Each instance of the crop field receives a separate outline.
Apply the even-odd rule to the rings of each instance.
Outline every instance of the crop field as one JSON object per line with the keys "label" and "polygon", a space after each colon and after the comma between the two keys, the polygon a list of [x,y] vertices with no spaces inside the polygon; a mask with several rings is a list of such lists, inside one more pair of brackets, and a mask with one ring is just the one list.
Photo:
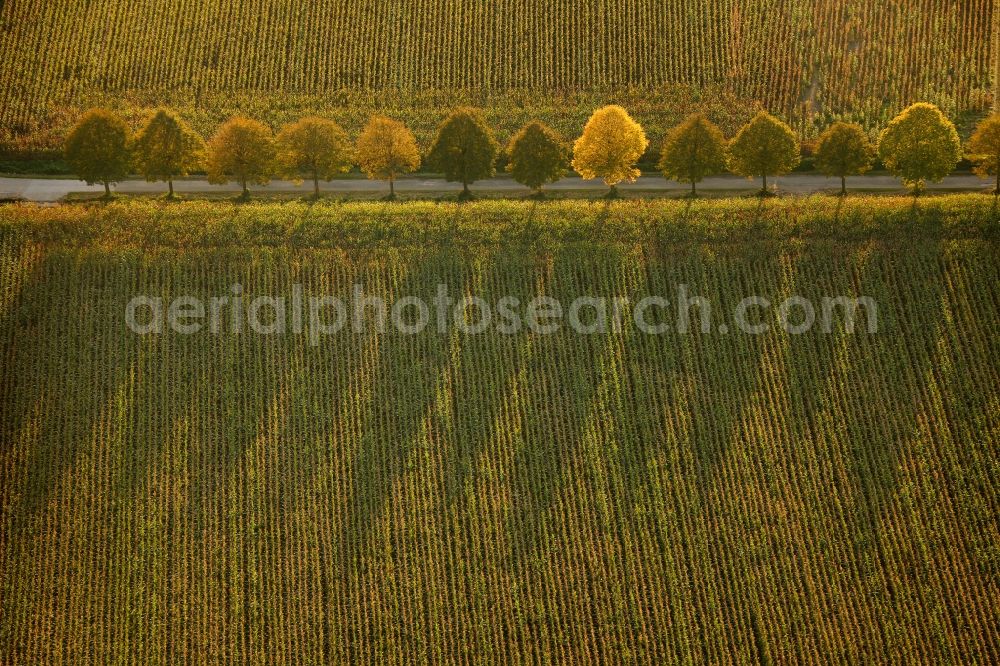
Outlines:
{"label": "crop field", "polygon": [[135,120],[160,103],[178,107],[206,134],[237,109],[277,125],[304,111],[330,114],[356,132],[373,111],[389,112],[412,125],[420,139],[426,139],[450,106],[467,102],[485,107],[504,139],[531,117],[541,117],[568,135],[576,134],[593,108],[613,101],[628,104],[656,138],[693,107],[707,109],[730,131],[760,104],[785,117],[806,137],[835,118],[848,116],[873,129],[916,100],[937,103],[959,122],[981,115],[992,106],[1000,58],[997,0],[714,0],[321,0],[305,3],[288,0],[91,0],[8,0],[0,5],[0,147],[9,152],[44,151],[56,147],[65,128],[80,108],[100,103],[114,106]]}
{"label": "crop field", "polygon": [[[0,207],[0,663],[813,663],[997,663],[1000,659],[1000,362],[1000,231],[993,199],[972,195],[939,198],[682,202],[275,205],[117,203],[99,207]],[[806,332],[644,334],[631,327],[594,334],[337,332],[315,345],[299,335],[135,334],[124,325],[123,310],[134,295],[210,297],[238,283],[249,297],[304,291],[345,297],[358,282],[371,294],[433,296],[437,284],[483,297],[671,294],[683,282],[725,311],[745,295],[867,295],[879,302],[879,328]]]}

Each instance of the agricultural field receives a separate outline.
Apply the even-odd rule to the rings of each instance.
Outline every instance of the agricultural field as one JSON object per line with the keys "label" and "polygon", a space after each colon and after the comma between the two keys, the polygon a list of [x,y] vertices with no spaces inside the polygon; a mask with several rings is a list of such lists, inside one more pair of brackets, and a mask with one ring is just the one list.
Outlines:
{"label": "agricultural field", "polygon": [[[0,207],[0,663],[658,663],[997,663],[1000,659],[1000,363],[1000,227],[994,198],[968,195],[919,199],[876,198],[586,203],[250,204],[127,202],[98,206]],[[133,295],[210,297],[241,285],[246,298],[304,290],[345,297],[358,282],[371,294],[433,296],[437,284],[483,297],[671,294],[681,282],[726,311],[744,295],[867,295],[879,302],[878,330],[740,333],[643,334],[632,327],[591,334],[336,332],[315,345],[299,335],[134,334],[122,314]],[[6,2],[3,16],[28,12],[26,3]],[[325,5],[301,13],[307,26]],[[75,3],[38,3],[52,12]]]}
{"label": "agricultural field", "polygon": [[937,103],[964,129],[992,107],[1000,57],[1000,11],[995,0],[714,0],[318,0],[306,3],[287,0],[85,0],[5,0],[0,11],[0,152],[19,155],[52,152],[82,108],[102,104],[117,108],[136,125],[152,108],[165,103],[183,112],[204,135],[212,132],[222,119],[236,112],[253,115],[275,126],[311,111],[329,115],[356,133],[373,112],[389,113],[410,124],[424,144],[449,108],[461,103],[482,106],[504,140],[526,121],[538,116],[570,137],[576,135],[594,108],[614,101],[628,106],[658,142],[665,130],[695,108],[708,111],[730,134],[761,105],[783,116],[807,139],[835,118],[851,118],[874,130],[915,100]]}

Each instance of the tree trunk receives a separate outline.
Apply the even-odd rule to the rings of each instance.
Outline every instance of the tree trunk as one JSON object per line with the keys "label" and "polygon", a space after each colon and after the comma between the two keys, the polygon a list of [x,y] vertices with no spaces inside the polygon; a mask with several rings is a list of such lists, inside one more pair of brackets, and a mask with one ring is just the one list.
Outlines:
{"label": "tree trunk", "polygon": [[697,196],[696,183],[692,178],[691,187],[691,194],[692,198]]}
{"label": "tree trunk", "polygon": [[243,192],[242,193],[242,197],[245,198],[249,198],[249,193],[247,181],[245,179],[241,180],[242,188]]}
{"label": "tree trunk", "polygon": [[314,170],[313,174],[314,188],[314,197],[318,199],[320,195],[319,182],[318,172]]}
{"label": "tree trunk", "polygon": [[394,198],[395,194],[394,187],[394,182],[395,178],[394,174],[390,174],[389,178],[390,190],[390,198]]}
{"label": "tree trunk", "polygon": [[767,175],[765,172],[763,175],[763,183],[762,194],[766,195],[768,191],[767,182]]}
{"label": "tree trunk", "polygon": [[174,191],[173,182],[172,178],[168,178],[168,198],[173,198],[174,196]]}
{"label": "tree trunk", "polygon": [[110,184],[109,181],[104,181],[105,193],[105,197],[110,198],[111,196]]}
{"label": "tree trunk", "polygon": [[468,196],[472,193],[470,191],[469,188],[468,183],[463,181],[463,195]]}
{"label": "tree trunk", "polygon": [[847,196],[846,176],[841,176],[842,184],[842,188],[841,192],[842,196]]}

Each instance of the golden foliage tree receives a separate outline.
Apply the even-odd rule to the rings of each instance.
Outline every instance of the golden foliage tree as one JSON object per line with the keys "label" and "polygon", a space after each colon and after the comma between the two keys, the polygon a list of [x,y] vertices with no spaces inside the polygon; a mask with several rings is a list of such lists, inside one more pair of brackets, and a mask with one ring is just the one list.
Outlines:
{"label": "golden foliage tree", "polygon": [[390,199],[395,197],[394,182],[399,175],[415,172],[419,167],[421,162],[420,153],[415,139],[411,131],[401,122],[382,116],[374,116],[369,121],[357,141],[356,154],[359,166],[369,179],[388,181],[390,188]]}
{"label": "golden foliage tree", "polygon": [[89,111],[83,115],[67,136],[64,147],[65,159],[75,173],[90,185],[101,182],[104,186],[106,198],[111,196],[110,184],[121,181],[128,176],[131,159],[129,127],[118,115],[108,110],[98,108]]}
{"label": "golden foliage tree", "polygon": [[617,105],[610,105],[597,110],[589,119],[580,138],[574,143],[572,167],[585,179],[601,178],[611,189],[608,195],[616,195],[616,184],[624,181],[633,182],[641,175],[635,165],[648,147],[648,141],[641,125],[632,119],[625,109]]}
{"label": "golden foliage tree", "polygon": [[172,198],[174,194],[173,182],[175,178],[185,176],[200,166],[205,148],[203,139],[177,115],[170,110],[160,109],[148,122],[135,139],[133,151],[138,171],[145,177],[148,182],[167,181],[169,190],[168,197]]}
{"label": "golden foliage tree", "polygon": [[938,182],[953,172],[961,158],[961,142],[954,124],[935,105],[927,103],[917,103],[906,109],[889,124],[881,134],[878,150],[879,155],[889,172],[899,177],[918,194],[923,188],[925,181]]}
{"label": "golden foliage tree", "polygon": [[846,177],[850,176],[861,175],[871,170],[875,156],[875,148],[860,125],[841,122],[836,122],[824,131],[818,141],[815,158],[815,167],[824,175],[841,178],[841,195],[847,195]]}
{"label": "golden foliage tree", "polygon": [[767,181],[768,176],[780,176],[791,172],[800,162],[800,148],[794,133],[788,125],[766,111],[760,111],[748,124],[741,128],[730,144],[729,168],[736,174],[748,177],[763,177],[761,195],[768,194]]}
{"label": "golden foliage tree", "polygon": [[242,198],[249,198],[248,184],[267,185],[274,173],[276,165],[276,149],[271,130],[264,125],[254,120],[241,117],[234,117],[221,126],[207,145],[206,169],[209,182],[215,184],[224,184],[232,179],[242,184]]}
{"label": "golden foliage tree", "polygon": [[723,172],[727,165],[727,143],[722,131],[703,114],[697,113],[691,115],[681,124],[669,132],[663,146],[658,167],[665,177],[683,183],[691,183],[693,197],[697,194],[696,185],[707,177]]}
{"label": "golden foliage tree", "polygon": [[994,193],[1000,196],[1000,113],[995,113],[985,119],[979,124],[970,140],[969,147],[970,160],[977,163],[976,173],[985,178],[991,175],[996,175],[996,186]]}
{"label": "golden foliage tree", "polygon": [[314,185],[314,196],[319,198],[319,180],[329,181],[338,175],[348,172],[353,165],[354,153],[352,144],[346,132],[334,121],[317,117],[307,117],[283,127],[276,138],[278,163],[283,175],[300,182],[304,177],[308,177]]}

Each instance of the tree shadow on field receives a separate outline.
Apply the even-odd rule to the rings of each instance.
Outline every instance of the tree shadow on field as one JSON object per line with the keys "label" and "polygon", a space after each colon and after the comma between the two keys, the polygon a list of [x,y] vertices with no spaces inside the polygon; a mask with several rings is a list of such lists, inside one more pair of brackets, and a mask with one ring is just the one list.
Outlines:
{"label": "tree shadow on field", "polygon": [[[840,486],[842,478],[848,486],[831,488],[828,492],[852,499],[843,509],[858,566],[868,573],[869,594],[880,594],[887,604],[908,603],[897,596],[897,580],[885,573],[897,566],[890,559],[894,546],[887,542],[883,523],[900,495],[900,460],[912,456],[930,398],[926,385],[928,373],[935,373],[937,338],[943,321],[942,300],[944,296],[938,242],[907,240],[905,246],[896,241],[873,241],[863,245],[813,242],[803,247],[795,259],[792,290],[816,305],[817,323],[810,332],[788,336],[787,363],[791,405],[792,441],[803,441],[835,469],[817,474]],[[869,333],[869,315],[858,313],[854,334],[846,331],[843,308],[835,309],[829,334],[823,330],[822,298],[869,297],[877,304],[877,332]],[[873,636],[873,643],[881,646],[889,637],[884,634]],[[796,462],[807,467],[811,462],[804,458]],[[788,454],[797,459],[801,454],[796,449]]]}
{"label": "tree shadow on field", "polygon": [[[764,559],[761,542],[747,543],[737,526],[763,520],[759,515],[734,513],[745,506],[732,500],[750,485],[759,486],[766,496],[777,473],[760,422],[772,398],[772,383],[780,373],[783,356],[771,332],[755,334],[737,324],[735,309],[744,298],[754,296],[773,299],[782,289],[781,243],[732,243],[674,247],[669,255],[653,258],[647,268],[650,293],[666,296],[672,304],[662,321],[676,328],[682,299],[680,288],[687,287],[687,298],[705,297],[711,309],[710,327],[703,331],[699,306],[691,305],[689,332],[652,336],[636,332],[631,367],[635,368],[634,393],[644,396],[650,407],[633,415],[640,433],[651,433],[634,439],[635,445],[625,452],[627,478],[642,479],[650,475],[642,463],[653,451],[668,459],[677,457],[672,473],[681,478],[650,480],[646,492],[656,497],[662,485],[688,485],[694,492],[689,498],[675,491],[667,495],[673,516],[691,516],[679,529],[670,521],[658,523],[656,535],[662,553],[680,547],[687,562],[713,579],[742,578],[740,566],[755,567]],[[767,645],[756,633],[755,618],[760,610],[750,597],[726,593],[726,586],[703,585],[695,594],[680,590],[696,608],[696,628],[702,635],[693,656],[674,644],[669,659],[683,661],[699,657],[707,662],[719,658],[719,644]],[[768,308],[751,307],[746,313],[746,324],[766,323],[773,326]]]}
{"label": "tree shadow on field", "polygon": [[[559,493],[568,483],[569,465],[580,453],[589,417],[589,408],[600,381],[595,360],[599,358],[608,343],[608,334],[585,335],[569,330],[564,321],[559,331],[547,334],[527,333],[531,351],[521,361],[522,384],[524,392],[521,419],[522,443],[514,455],[511,472],[512,503],[508,527],[513,557],[512,568],[516,571],[522,570],[548,539],[548,524],[562,520],[562,516],[547,516]],[[535,296],[555,297],[566,308],[578,296],[587,295],[593,285],[588,279],[595,263],[594,258],[567,251],[552,257],[551,266],[543,267]]]}
{"label": "tree shadow on field", "polygon": [[[800,336],[789,336],[789,363],[795,386],[802,399],[802,411],[794,421],[810,429],[818,412],[831,409],[842,410],[854,468],[852,472],[873,519],[897,489],[896,462],[900,451],[907,446],[919,426],[919,412],[927,402],[925,379],[934,364],[938,331],[943,322],[943,276],[940,271],[941,243],[917,240],[902,246],[893,241],[879,241],[861,245],[812,243],[804,247],[796,260],[795,288],[817,307],[817,323],[812,330]],[[833,310],[830,333],[822,331],[822,298],[871,297],[877,306],[877,333],[868,332],[869,316],[859,311],[853,335],[845,330],[843,307]],[[843,404],[844,392],[849,394],[850,402]]]}
{"label": "tree shadow on field", "polygon": [[[773,246],[738,247],[734,245],[717,248],[703,247],[695,250],[680,264],[675,284],[664,284],[673,302],[681,300],[676,291],[681,284],[686,285],[692,299],[700,295],[710,299],[712,324],[708,331],[701,328],[696,305],[689,308],[691,319],[689,332],[679,336],[681,372],[688,385],[691,402],[691,443],[698,465],[698,474],[704,484],[709,484],[715,468],[724,457],[730,445],[741,441],[745,414],[750,408],[747,398],[762,388],[769,351],[767,337],[742,332],[730,318],[738,302],[747,296],[761,295],[768,298],[780,288],[780,261]],[[767,315],[751,309],[746,318],[756,324],[758,315],[763,319]]]}
{"label": "tree shadow on field", "polygon": [[[183,556],[206,558],[206,575],[216,579],[203,601],[209,613],[219,614],[215,640],[204,641],[205,627],[194,628],[184,609],[173,604],[159,628],[167,655],[173,658],[192,649],[214,659],[228,652],[246,656],[258,637],[269,651],[270,632],[249,601],[260,596],[254,569],[262,560],[255,501],[263,486],[253,482],[253,474],[260,474],[257,443],[273,444],[265,438],[287,391],[290,359],[281,336],[264,336],[250,331],[244,318],[240,334],[234,334],[228,306],[218,335],[207,326],[195,334],[181,334],[166,328],[163,333],[144,337],[129,333],[136,352],[131,368],[135,379],[128,396],[128,420],[120,426],[124,452],[118,468],[112,468],[113,523],[119,524],[152,519],[159,493],[169,496],[151,543],[133,542],[128,549],[140,571],[130,590],[146,603],[155,603],[157,575],[163,578],[167,598],[173,600],[175,583],[182,575]],[[134,293],[162,296],[165,310],[176,296],[193,296],[205,303],[214,296],[233,296],[232,285],[242,285],[244,317],[248,303],[257,296],[286,294],[281,259],[264,251],[216,249],[206,253],[165,254],[145,262],[136,276]],[[132,635],[143,633],[142,618],[122,617]],[[224,558],[212,550],[219,543],[232,544]],[[182,483],[183,495],[167,493],[173,483]]]}
{"label": "tree shadow on field", "polygon": [[[32,410],[41,402],[54,404],[56,392],[47,390],[47,378],[43,374],[47,369],[37,357],[43,334],[54,324],[44,315],[51,307],[56,291],[49,288],[65,265],[64,261],[50,258],[24,240],[8,229],[0,228],[0,258],[4,271],[4,306],[0,314],[0,455],[13,455],[17,446],[24,446],[20,439],[32,418]],[[19,492],[22,497],[20,507],[9,516],[1,517],[6,521],[20,516],[19,525],[43,498],[42,489],[33,490],[39,486],[47,486],[48,465],[56,447],[55,436],[39,440],[40,449],[32,452],[26,463],[27,476],[22,489],[13,478],[5,478],[0,487],[4,507],[10,495]],[[24,270],[15,273],[12,266],[24,262]],[[46,417],[54,414],[43,414],[40,426],[49,427]],[[5,543],[10,534],[4,533],[0,538],[0,543]],[[5,474],[21,470],[5,469]]]}
{"label": "tree shadow on field", "polygon": [[[130,594],[142,604],[156,602],[152,587],[163,580],[168,600],[173,598],[173,586],[184,561],[172,549],[182,548],[185,555],[205,558],[205,575],[217,580],[203,598],[207,613],[216,615],[218,636],[205,642],[207,628],[191,626],[193,611],[173,606],[148,641],[162,640],[170,657],[193,649],[211,659],[229,653],[247,656],[252,648],[271,654],[275,629],[262,617],[280,617],[284,608],[269,609],[272,598],[258,589],[273,579],[259,574],[268,541],[257,536],[271,534],[271,542],[284,538],[282,519],[289,507],[285,493],[315,456],[288,427],[293,402],[327,374],[301,373],[303,339],[245,333],[212,335],[207,329],[190,336],[171,332],[143,337],[128,331],[123,321],[124,303],[135,293],[163,296],[165,304],[180,294],[203,298],[231,294],[232,284],[242,284],[246,304],[257,295],[288,295],[290,287],[284,267],[293,263],[286,257],[236,250],[228,254],[216,249],[207,254],[167,255],[148,260],[118,258],[74,272],[62,270],[67,258],[35,279],[42,297],[24,297],[44,317],[31,338],[54,339],[57,352],[44,368],[39,388],[59,396],[60,413],[45,413],[39,432],[40,447],[30,464],[19,514],[26,520],[44,508],[47,495],[73,467],[80,454],[96,440],[108,479],[100,490],[110,495],[110,513],[99,520],[111,526],[152,519],[168,478],[183,477],[183,492],[172,487],[152,538],[169,549],[156,555],[148,543],[128,542],[123,553],[134,555]],[[133,617],[120,608],[111,619],[125,625],[127,635],[148,635],[141,613]],[[31,397],[19,396],[21,413],[33,404]],[[213,550],[221,543],[230,544],[224,557]],[[261,511],[261,503],[280,508],[277,512]],[[141,658],[133,644],[127,645],[131,657]],[[295,470],[290,478],[275,472],[279,469]],[[110,600],[101,596],[91,603],[106,605]],[[94,544],[110,552],[114,544]],[[260,608],[251,603],[252,599],[266,600]]]}
{"label": "tree shadow on field", "polygon": [[[140,466],[135,462],[148,442],[139,440],[136,452],[129,446],[142,423],[133,399],[136,386],[142,380],[137,370],[140,344],[125,325],[123,317],[127,290],[119,287],[138,285],[140,259],[135,254],[110,256],[102,252],[43,248],[36,264],[25,275],[19,291],[0,318],[3,370],[0,374],[0,437],[3,457],[11,456],[1,484],[3,501],[9,512],[3,516],[0,540],[6,585],[36,579],[46,562],[58,573],[38,582],[31,594],[5,596],[0,614],[5,618],[22,617],[21,624],[5,625],[4,633],[10,632],[10,656],[24,649],[22,632],[39,617],[61,628],[71,622],[70,605],[55,602],[72,594],[79,576],[87,576],[87,566],[74,578],[75,562],[98,562],[113,547],[94,538],[115,523],[113,489]],[[125,463],[114,468],[96,463],[119,458]],[[90,608],[108,602],[104,595],[87,602]]]}
{"label": "tree shadow on field", "polygon": [[[466,488],[479,475],[478,462],[482,456],[500,456],[495,447],[510,425],[502,420],[505,406],[509,406],[514,381],[528,351],[523,332],[507,334],[497,331],[495,320],[487,332],[471,335],[460,334],[449,365],[451,404],[450,424],[447,434],[448,452],[444,467],[444,500],[448,505],[460,500]],[[483,268],[469,280],[471,294],[482,298],[493,307],[501,298],[514,297],[522,303],[528,303],[533,296],[534,261],[521,251],[506,251],[500,250],[483,261]]]}
{"label": "tree shadow on field", "polygon": [[[33,421],[37,445],[23,462],[25,480],[14,516],[20,525],[32,519],[74,465],[81,450],[106,434],[101,429],[120,428],[129,415],[126,392],[137,357],[137,346],[123,322],[124,294],[110,288],[108,284],[136,284],[138,271],[135,259],[114,261],[97,255],[81,256],[73,252],[42,250],[43,255],[22,284],[22,289],[0,323],[0,331],[8,336],[10,347],[3,352],[10,362],[11,379],[0,398],[0,414],[13,442]],[[34,409],[41,409],[36,421]]]}
{"label": "tree shadow on field", "polygon": [[[452,362],[449,335],[439,333],[432,308],[430,322],[423,332],[416,334],[401,333],[390,323],[380,341],[380,355],[372,377],[371,397],[362,412],[361,441],[356,444],[357,452],[351,464],[352,489],[349,504],[351,512],[338,538],[363,548],[376,521],[392,497],[394,485],[409,469],[411,455],[417,447],[421,433],[433,417],[433,410],[447,370]],[[446,284],[451,295],[466,293],[470,277],[467,265],[458,253],[449,249],[440,249],[410,261],[407,272],[400,281],[397,294],[401,296],[419,296],[429,305],[433,302],[438,284]]]}

